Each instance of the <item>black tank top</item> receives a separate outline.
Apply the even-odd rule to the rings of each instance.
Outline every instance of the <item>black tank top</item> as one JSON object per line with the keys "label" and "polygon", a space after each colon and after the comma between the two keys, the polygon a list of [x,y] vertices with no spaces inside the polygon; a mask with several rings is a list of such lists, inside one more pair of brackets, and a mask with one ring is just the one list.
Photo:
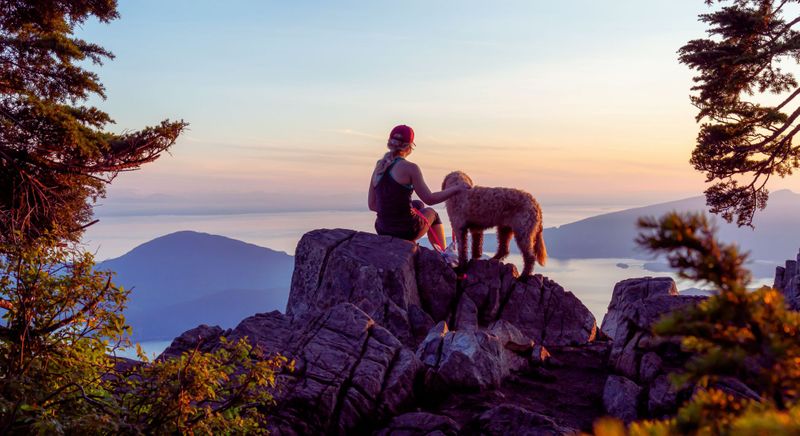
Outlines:
{"label": "black tank top", "polygon": [[413,238],[417,234],[421,224],[419,218],[412,212],[411,197],[413,190],[413,186],[400,184],[391,175],[391,169],[403,158],[399,157],[394,160],[380,177],[374,188],[377,202],[377,219],[375,224],[376,230],[379,234],[386,234],[408,239]]}

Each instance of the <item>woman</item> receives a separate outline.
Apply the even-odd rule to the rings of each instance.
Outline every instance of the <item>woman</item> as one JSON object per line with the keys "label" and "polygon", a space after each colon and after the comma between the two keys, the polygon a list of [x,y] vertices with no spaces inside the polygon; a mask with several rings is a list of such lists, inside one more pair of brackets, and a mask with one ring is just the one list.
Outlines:
{"label": "woman", "polygon": [[[431,205],[443,202],[452,196],[469,189],[465,186],[456,186],[437,192],[431,192],[424,179],[418,166],[404,159],[414,150],[414,133],[410,126],[398,125],[391,131],[387,145],[389,152],[377,163],[372,175],[369,187],[368,203],[370,210],[377,212],[375,227],[378,234],[393,236],[411,241],[415,241],[427,233],[430,242],[434,249],[444,250],[444,229],[438,214],[433,208],[425,207],[425,203]],[[411,201],[411,192],[415,192],[422,201]]]}

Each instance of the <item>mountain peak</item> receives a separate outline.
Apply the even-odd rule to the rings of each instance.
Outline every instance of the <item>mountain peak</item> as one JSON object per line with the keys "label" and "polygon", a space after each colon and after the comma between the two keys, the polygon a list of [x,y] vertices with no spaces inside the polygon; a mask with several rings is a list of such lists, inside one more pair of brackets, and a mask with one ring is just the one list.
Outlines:
{"label": "mountain peak", "polygon": [[228,325],[255,311],[265,311],[284,308],[292,272],[293,257],[287,254],[223,236],[193,231],[179,231],[162,236],[140,245],[124,255],[98,264],[98,269],[115,271],[116,275],[114,282],[132,290],[126,315],[139,340],[167,337],[201,321]]}
{"label": "mountain peak", "polygon": [[793,191],[789,189],[780,189],[770,193],[770,196],[794,196],[799,195]]}
{"label": "mountain peak", "polygon": [[215,252],[219,255],[242,254],[263,256],[264,254],[287,255],[286,253],[224,236],[188,230],[183,230],[161,236],[137,246],[124,255],[117,258],[107,260],[106,262],[112,262],[123,257],[156,256],[188,256],[193,257],[199,252]]}

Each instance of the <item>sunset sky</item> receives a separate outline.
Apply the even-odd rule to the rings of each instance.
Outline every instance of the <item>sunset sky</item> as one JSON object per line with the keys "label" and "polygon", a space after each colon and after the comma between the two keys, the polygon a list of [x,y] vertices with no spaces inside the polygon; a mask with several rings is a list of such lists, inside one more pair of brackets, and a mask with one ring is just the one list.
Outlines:
{"label": "sunset sky", "polygon": [[[118,57],[98,70],[107,90],[107,100],[95,102],[116,120],[115,131],[133,130],[169,118],[183,118],[192,125],[168,156],[136,173],[123,174],[114,183],[104,207],[106,211],[199,211],[217,206],[233,212],[260,209],[366,209],[366,189],[373,162],[385,152],[385,139],[392,126],[403,123],[415,128],[417,148],[409,159],[419,164],[429,184],[436,189],[445,173],[457,169],[468,172],[479,185],[520,187],[536,195],[544,206],[562,204],[614,204],[641,205],[701,194],[704,180],[688,163],[697,129],[689,99],[692,71],[677,62],[676,50],[689,39],[703,36],[704,24],[697,22],[697,14],[708,10],[702,0],[648,1],[448,1],[370,2],[156,1],[120,1],[121,19],[108,24],[86,23],[77,35],[107,47]],[[772,190],[787,187],[800,192],[800,177],[771,184]]]}

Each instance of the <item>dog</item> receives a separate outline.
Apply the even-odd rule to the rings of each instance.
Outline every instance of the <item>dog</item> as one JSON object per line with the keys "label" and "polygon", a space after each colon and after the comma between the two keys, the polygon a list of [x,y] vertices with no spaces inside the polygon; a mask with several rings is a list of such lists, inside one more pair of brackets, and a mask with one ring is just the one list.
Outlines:
{"label": "dog", "polygon": [[525,280],[532,274],[535,261],[544,266],[548,257],[542,234],[543,229],[541,208],[533,196],[522,190],[510,188],[495,188],[475,186],[468,175],[458,170],[446,176],[442,184],[442,190],[460,183],[472,188],[446,200],[446,208],[457,243],[459,255],[459,269],[465,268],[467,260],[466,238],[468,230],[472,236],[472,260],[482,256],[483,230],[497,226],[498,249],[493,259],[502,260],[509,254],[510,238],[514,236],[524,259],[524,267],[519,279]]}

